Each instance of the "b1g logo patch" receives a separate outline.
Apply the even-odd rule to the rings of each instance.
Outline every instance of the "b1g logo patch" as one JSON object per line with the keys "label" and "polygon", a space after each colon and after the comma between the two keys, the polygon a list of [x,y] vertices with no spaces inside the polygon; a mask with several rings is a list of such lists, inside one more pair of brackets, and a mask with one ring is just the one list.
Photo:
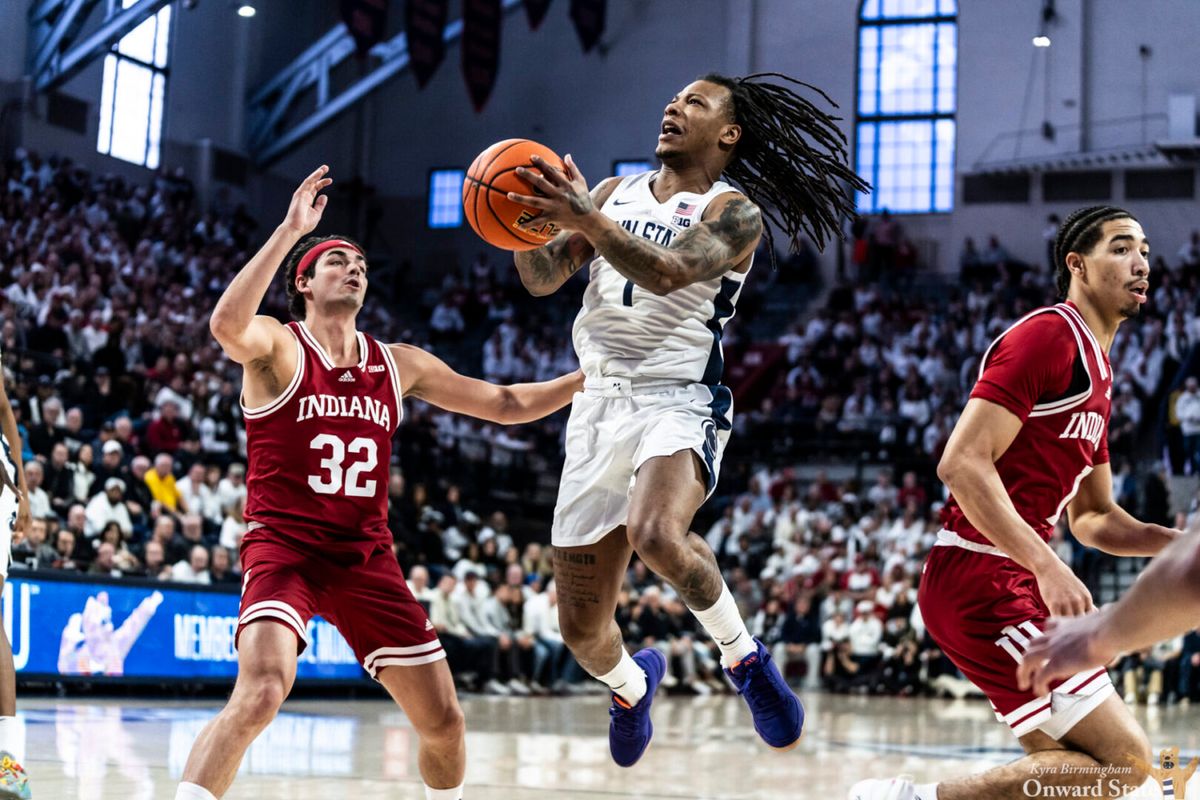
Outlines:
{"label": "b1g logo patch", "polygon": [[[530,229],[528,231],[548,239],[553,238],[562,230],[555,224],[551,222],[547,222],[540,226]],[[519,228],[536,218],[541,214],[525,209],[521,213],[511,226],[515,229]]]}

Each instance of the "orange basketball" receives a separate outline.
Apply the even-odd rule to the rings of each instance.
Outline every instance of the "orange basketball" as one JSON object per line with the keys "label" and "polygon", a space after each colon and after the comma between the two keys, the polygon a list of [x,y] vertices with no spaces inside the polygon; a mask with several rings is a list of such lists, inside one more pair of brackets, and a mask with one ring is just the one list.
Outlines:
{"label": "orange basketball", "polygon": [[534,230],[522,230],[518,228],[541,213],[539,209],[530,208],[507,199],[509,191],[527,195],[536,195],[541,193],[514,172],[519,167],[533,168],[530,157],[536,154],[560,169],[564,169],[562,159],[547,147],[528,139],[507,139],[492,145],[478,156],[467,171],[463,188],[463,200],[465,215],[474,231],[487,242],[499,248],[512,251],[530,250],[545,245],[560,232],[556,225],[549,222]]}

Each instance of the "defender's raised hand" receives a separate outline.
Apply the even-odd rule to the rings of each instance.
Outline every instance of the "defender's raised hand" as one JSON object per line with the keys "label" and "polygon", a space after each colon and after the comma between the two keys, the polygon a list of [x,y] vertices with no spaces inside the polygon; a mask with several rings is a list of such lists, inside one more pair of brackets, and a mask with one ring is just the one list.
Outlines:
{"label": "defender's raised hand", "polygon": [[319,223],[328,201],[328,196],[319,193],[333,183],[332,179],[325,177],[329,170],[328,166],[322,165],[307,177],[295,191],[290,202],[284,225],[302,236],[312,231]]}

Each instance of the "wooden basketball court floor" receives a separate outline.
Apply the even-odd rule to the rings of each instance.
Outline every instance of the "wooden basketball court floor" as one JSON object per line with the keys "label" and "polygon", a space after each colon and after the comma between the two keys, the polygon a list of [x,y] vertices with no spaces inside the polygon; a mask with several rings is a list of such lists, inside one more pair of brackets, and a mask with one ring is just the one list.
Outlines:
{"label": "wooden basketball court floor", "polygon": [[[985,701],[851,697],[809,693],[804,696],[808,715],[805,738],[796,750],[780,754],[759,743],[741,701],[735,697],[658,698],[654,709],[655,739],[640,763],[630,770],[612,765],[607,750],[607,702],[603,696],[556,698],[463,697],[468,724],[468,800],[645,798],[739,798],[840,800],[858,779],[908,773],[923,781],[980,770],[1018,756],[1016,741],[996,722]],[[21,700],[19,712],[26,724],[27,764],[36,800],[172,799],[194,736],[218,709],[215,702],[106,701],[71,698]],[[420,800],[424,797],[416,767],[416,740],[403,714],[387,701],[305,701],[287,702],[282,714],[252,747],[227,798],[231,800],[311,800],[333,798]],[[1148,731],[1153,748],[1180,747],[1186,762],[1200,748],[1196,711],[1176,707],[1148,710],[1142,707],[1136,712]]]}

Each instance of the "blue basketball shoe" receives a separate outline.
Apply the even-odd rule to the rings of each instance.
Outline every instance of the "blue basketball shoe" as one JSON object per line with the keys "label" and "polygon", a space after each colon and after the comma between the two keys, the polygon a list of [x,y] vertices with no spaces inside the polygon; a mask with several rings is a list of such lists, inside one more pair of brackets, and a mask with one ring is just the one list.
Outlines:
{"label": "blue basketball shoe", "polygon": [[666,671],[667,665],[665,656],[654,648],[646,648],[634,654],[633,659],[645,671],[647,684],[646,693],[639,702],[631,706],[617,694],[613,693],[610,711],[610,729],[609,733],[610,751],[615,762],[622,767],[630,767],[638,761],[647,747],[653,735],[653,728],[650,716],[650,709],[656,689]]}
{"label": "blue basketball shoe", "polygon": [[725,669],[725,673],[737,691],[747,703],[752,715],[756,732],[770,747],[781,750],[789,750],[798,744],[803,730],[804,710],[799,700],[787,684],[764,645],[755,637],[756,651],[745,657],[730,668]]}

